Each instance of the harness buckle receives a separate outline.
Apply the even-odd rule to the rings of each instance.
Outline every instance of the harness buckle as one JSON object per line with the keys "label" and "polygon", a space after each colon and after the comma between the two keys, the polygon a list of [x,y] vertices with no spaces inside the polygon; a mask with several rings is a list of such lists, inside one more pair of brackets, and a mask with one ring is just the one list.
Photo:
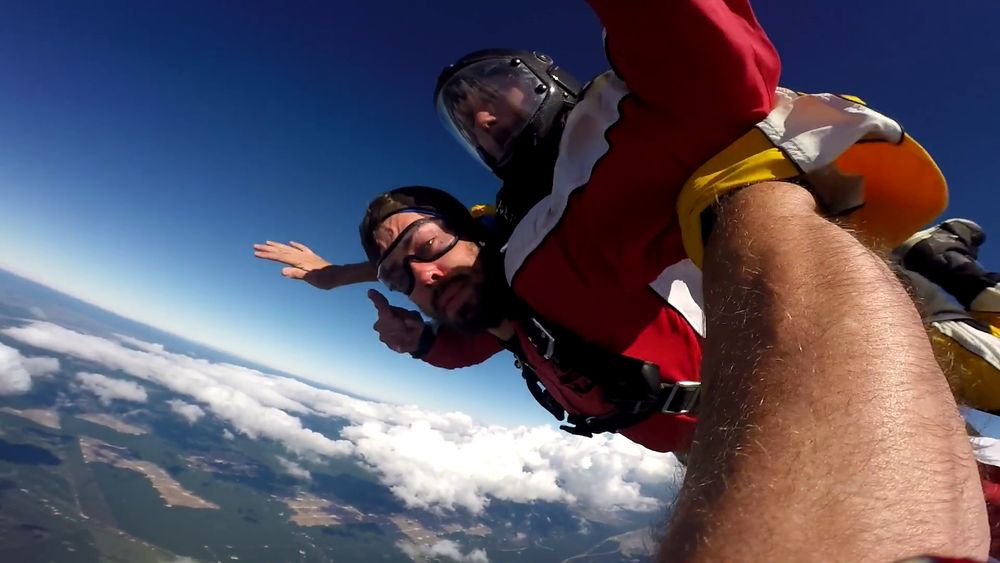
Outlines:
{"label": "harness buckle", "polygon": [[[542,354],[542,357],[546,360],[550,360],[553,358],[555,351],[555,337],[536,319],[532,317],[531,320],[533,324],[539,331],[541,336],[544,341],[545,350]],[[536,348],[541,349],[540,345],[536,344]]]}
{"label": "harness buckle", "polygon": [[676,415],[689,413],[695,407],[700,395],[700,383],[691,381],[678,381],[671,385],[670,391],[661,411],[662,413],[667,414]]}

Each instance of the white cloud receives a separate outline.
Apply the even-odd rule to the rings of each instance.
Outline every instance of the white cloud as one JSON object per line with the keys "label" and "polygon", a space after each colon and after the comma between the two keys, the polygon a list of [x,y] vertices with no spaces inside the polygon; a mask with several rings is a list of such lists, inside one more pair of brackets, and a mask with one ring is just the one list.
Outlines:
{"label": "white cloud", "polygon": [[588,511],[620,508],[637,511],[655,510],[663,500],[642,495],[641,485],[671,481],[679,476],[674,457],[649,451],[617,435],[603,435],[589,439],[567,435],[545,426],[508,428],[470,424],[466,427],[443,430],[424,420],[416,419],[408,424],[389,424],[370,422],[345,428],[343,436],[352,440],[363,459],[407,505],[431,509],[460,507],[479,513],[494,498],[518,502],[544,501],[563,502]]}
{"label": "white cloud", "polygon": [[223,438],[227,440],[234,440],[235,438],[234,434],[229,430],[228,429],[224,429],[222,435]]}
{"label": "white cloud", "polygon": [[115,333],[114,337],[124,344],[134,349],[162,355],[165,351],[165,347],[163,345],[155,343],[151,343],[125,335]]}
{"label": "white cloud", "polygon": [[299,479],[305,480],[309,480],[312,478],[311,473],[300,465],[294,462],[280,456],[276,456],[277,461],[284,471],[290,475]]}
{"label": "white cloud", "polygon": [[332,440],[317,432],[304,428],[299,418],[290,413],[310,413],[309,407],[278,393],[274,378],[253,370],[229,364],[218,364],[175,353],[132,349],[115,341],[74,331],[46,322],[34,322],[22,327],[3,329],[3,333],[13,338],[42,348],[94,362],[111,370],[119,370],[138,378],[159,384],[179,394],[186,395],[207,406],[214,415],[230,423],[235,430],[252,438],[263,437],[277,441],[294,454],[327,456],[348,455],[353,449],[349,442]]}
{"label": "white cloud", "polygon": [[4,395],[21,394],[25,393],[32,387],[31,376],[23,364],[23,358],[17,349],[11,348],[0,344],[0,394]]}
{"label": "white cloud", "polygon": [[41,357],[25,357],[16,349],[0,343],[0,395],[13,395],[27,393],[32,387],[32,378],[53,373],[59,370],[59,362],[55,358]]}
{"label": "white cloud", "polygon": [[76,378],[82,388],[98,396],[101,402],[106,405],[115,400],[143,403],[147,401],[147,392],[143,387],[134,382],[108,377],[98,373],[78,372]]}
{"label": "white cloud", "polygon": [[58,372],[60,368],[59,362],[56,358],[46,357],[26,357],[22,359],[22,364],[27,370],[32,377],[40,377],[52,374]]}
{"label": "white cloud", "polygon": [[488,563],[489,559],[484,549],[475,549],[467,553],[462,553],[459,544],[449,540],[441,540],[430,546],[419,545],[406,541],[397,542],[397,546],[415,561],[420,561],[428,559],[438,559],[443,558],[460,563]]}
{"label": "white cloud", "polygon": [[204,410],[198,406],[193,404],[187,403],[183,401],[174,399],[175,400],[168,400],[167,403],[172,411],[184,418],[189,424],[193,424],[205,415]]}
{"label": "white cloud", "polygon": [[[4,329],[3,334],[34,346],[84,359],[153,382],[200,403],[204,410],[227,422],[234,430],[252,438],[266,438],[280,443],[288,452],[306,459],[353,455],[409,506],[434,510],[465,509],[478,514],[494,499],[517,502],[549,501],[564,503],[581,515],[622,510],[654,511],[666,501],[643,494],[642,486],[679,482],[681,475],[674,457],[645,449],[617,435],[603,435],[588,439],[563,433],[547,426],[511,428],[483,425],[464,414],[428,412],[411,405],[394,405],[365,401],[311,386],[298,380],[271,375],[235,365],[212,362],[166,351],[161,346],[130,339],[127,344],[72,331],[50,323],[34,322],[23,327]],[[304,427],[302,415],[344,418],[349,422],[336,440]]]}

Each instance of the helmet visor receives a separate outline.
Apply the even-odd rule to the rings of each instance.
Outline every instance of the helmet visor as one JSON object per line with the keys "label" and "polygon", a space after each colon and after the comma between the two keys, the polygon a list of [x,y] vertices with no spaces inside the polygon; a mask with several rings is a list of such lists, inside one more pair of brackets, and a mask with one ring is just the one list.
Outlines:
{"label": "helmet visor", "polygon": [[514,141],[524,130],[546,98],[548,91],[541,79],[528,67],[516,59],[504,58],[485,60],[470,64],[458,71],[439,89],[436,101],[436,108],[446,128],[478,159],[491,168],[504,163],[510,156]]}

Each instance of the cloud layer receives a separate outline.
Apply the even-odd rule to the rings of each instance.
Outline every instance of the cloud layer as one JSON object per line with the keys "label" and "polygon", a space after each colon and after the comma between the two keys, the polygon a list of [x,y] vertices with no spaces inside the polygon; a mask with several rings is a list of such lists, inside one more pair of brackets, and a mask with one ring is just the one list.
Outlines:
{"label": "cloud layer", "polygon": [[[375,473],[406,505],[434,510],[464,509],[478,514],[494,499],[517,502],[548,501],[564,503],[580,511],[652,511],[665,500],[644,495],[642,486],[677,482],[681,475],[674,457],[649,451],[615,434],[588,439],[564,434],[547,426],[511,428],[481,424],[461,412],[442,413],[427,411],[411,405],[393,405],[357,399],[291,379],[225,363],[215,363],[167,351],[161,346],[121,336],[113,340],[73,331],[51,323],[37,322],[1,331],[7,336],[35,347],[93,362],[110,371],[118,370],[183,395],[195,404],[173,400],[169,408],[193,422],[207,413],[228,423],[234,431],[253,437],[278,441],[290,454],[315,462],[330,457],[352,456]],[[337,417],[349,421],[339,437],[328,437],[303,425],[303,416]]]}
{"label": "cloud layer", "polygon": [[280,394],[270,377],[256,371],[229,364],[219,364],[168,352],[155,344],[142,349],[129,348],[120,342],[70,330],[51,323],[37,322],[21,327],[4,329],[3,333],[15,339],[52,351],[96,363],[109,370],[117,370],[164,387],[203,404],[217,417],[231,424],[233,428],[252,438],[262,437],[277,441],[293,453],[305,456],[332,456],[349,454],[353,450],[349,442],[332,440],[317,432],[304,428],[299,418],[290,413],[304,414],[311,411],[306,406]]}
{"label": "cloud layer", "polygon": [[13,395],[26,393],[31,389],[33,376],[37,377],[57,372],[60,366],[57,359],[45,357],[25,357],[16,349],[0,343],[0,395]]}
{"label": "cloud layer", "polygon": [[118,400],[141,403],[145,403],[148,398],[146,390],[141,386],[133,382],[120,379],[111,378],[98,373],[78,372],[76,378],[81,388],[98,396],[101,402],[106,405],[110,404],[113,400]]}

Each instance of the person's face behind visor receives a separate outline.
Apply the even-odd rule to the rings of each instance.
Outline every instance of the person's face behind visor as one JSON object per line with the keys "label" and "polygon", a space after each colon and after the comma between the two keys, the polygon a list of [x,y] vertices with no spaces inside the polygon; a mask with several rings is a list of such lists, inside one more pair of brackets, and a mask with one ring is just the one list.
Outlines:
{"label": "person's face behind visor", "polygon": [[511,155],[512,145],[541,106],[547,93],[544,89],[539,90],[542,82],[532,71],[523,65],[513,66],[507,61],[488,60],[472,64],[460,71],[448,81],[440,91],[437,102],[438,112],[447,129],[476,157],[488,166],[503,164]]}

